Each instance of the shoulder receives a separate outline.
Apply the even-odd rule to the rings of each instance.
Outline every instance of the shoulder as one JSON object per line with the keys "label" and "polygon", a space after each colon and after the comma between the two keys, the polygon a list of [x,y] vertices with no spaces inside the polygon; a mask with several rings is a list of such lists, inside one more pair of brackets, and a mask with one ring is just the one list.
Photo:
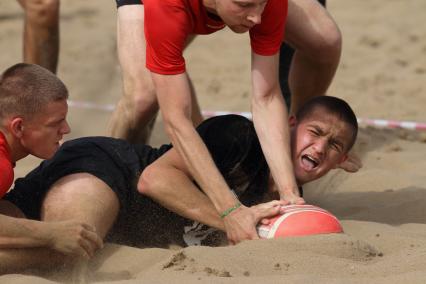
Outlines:
{"label": "shoulder", "polygon": [[209,118],[202,122],[197,128],[198,133],[201,135],[209,131],[216,131],[226,129],[231,129],[241,127],[250,127],[254,125],[250,120],[243,116],[232,114],[227,115],[222,115]]}
{"label": "shoulder", "polygon": [[13,183],[14,176],[13,167],[13,166],[9,158],[1,151],[0,152],[0,198],[8,191]]}

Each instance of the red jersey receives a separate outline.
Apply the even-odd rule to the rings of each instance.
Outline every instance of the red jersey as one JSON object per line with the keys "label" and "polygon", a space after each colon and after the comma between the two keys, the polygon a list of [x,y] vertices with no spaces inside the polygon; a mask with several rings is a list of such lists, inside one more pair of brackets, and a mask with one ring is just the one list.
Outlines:
{"label": "red jersey", "polygon": [[[146,65],[149,70],[156,73],[167,75],[179,74],[185,72],[185,61],[183,57],[183,52],[187,38],[191,34],[209,34],[225,28],[224,22],[218,19],[213,19],[208,13],[200,0],[144,0],[145,22],[144,26],[146,42]],[[257,54],[267,56],[276,54],[279,50],[283,40],[285,21],[286,21],[288,4],[287,0],[268,0],[262,15],[261,23],[249,30],[252,50]]]}
{"label": "red jersey", "polygon": [[5,137],[1,131],[0,133],[0,197],[1,199],[4,195],[10,188],[13,182],[14,178],[13,165],[9,151],[9,147]]}

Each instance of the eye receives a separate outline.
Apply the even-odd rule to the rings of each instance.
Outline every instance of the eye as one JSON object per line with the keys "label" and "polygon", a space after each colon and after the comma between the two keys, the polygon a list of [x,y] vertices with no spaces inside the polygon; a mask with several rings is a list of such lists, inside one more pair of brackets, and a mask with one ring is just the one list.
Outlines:
{"label": "eye", "polygon": [[342,151],[342,147],[339,143],[335,142],[332,142],[331,145],[332,148],[337,151],[340,152]]}
{"label": "eye", "polygon": [[246,3],[242,3],[238,2],[237,5],[242,8],[246,8],[250,6],[250,4]]}
{"label": "eye", "polygon": [[309,130],[310,133],[314,136],[319,136],[319,132],[315,130]]}
{"label": "eye", "polygon": [[251,3],[245,2],[241,2],[237,1],[239,2],[235,2],[237,6],[238,6],[242,8],[247,8],[251,6],[253,4]]}

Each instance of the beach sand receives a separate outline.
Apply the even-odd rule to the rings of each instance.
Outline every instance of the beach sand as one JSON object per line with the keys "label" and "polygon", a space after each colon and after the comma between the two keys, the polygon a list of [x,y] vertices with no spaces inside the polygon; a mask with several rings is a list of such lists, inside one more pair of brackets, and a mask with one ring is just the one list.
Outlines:
{"label": "beach sand", "polygon": [[[357,174],[351,174],[338,170],[305,187],[306,200],[333,213],[341,220],[345,233],[273,240],[248,241],[232,247],[196,247],[164,249],[140,249],[108,244],[89,265],[89,281],[104,283],[370,283],[425,283],[426,276],[426,132],[362,127],[354,151],[362,158],[364,166]],[[329,10],[342,30],[344,41],[342,62],[328,94],[343,98],[351,104],[359,117],[426,122],[426,31],[424,24],[425,0],[375,0],[367,1],[329,0]],[[114,1],[96,0],[61,0],[61,54],[58,74],[69,87],[71,101],[86,101],[102,105],[115,104],[121,95],[120,69],[117,62],[115,38],[116,13]],[[249,111],[250,95],[250,54],[247,35],[236,35],[223,30],[214,36],[197,38],[184,54],[203,110]],[[2,0],[0,4],[0,70],[21,60],[22,12],[15,0]],[[91,135],[107,135],[110,111],[70,108],[69,116],[72,132],[66,139]],[[6,275],[0,277],[0,283],[53,283],[64,280],[53,276],[39,277],[28,275]],[[36,159],[29,158],[18,162],[15,174],[20,177],[40,162]],[[159,119],[152,141],[153,146],[167,142]]]}

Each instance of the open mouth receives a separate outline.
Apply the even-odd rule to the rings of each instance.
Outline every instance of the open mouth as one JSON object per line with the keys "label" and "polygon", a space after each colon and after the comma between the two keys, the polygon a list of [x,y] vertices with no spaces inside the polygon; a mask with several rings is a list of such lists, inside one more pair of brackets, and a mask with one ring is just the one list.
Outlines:
{"label": "open mouth", "polygon": [[306,169],[304,170],[312,170],[318,167],[319,163],[318,159],[316,159],[313,157],[309,155],[305,154],[306,155],[303,155],[301,159],[303,167]]}

